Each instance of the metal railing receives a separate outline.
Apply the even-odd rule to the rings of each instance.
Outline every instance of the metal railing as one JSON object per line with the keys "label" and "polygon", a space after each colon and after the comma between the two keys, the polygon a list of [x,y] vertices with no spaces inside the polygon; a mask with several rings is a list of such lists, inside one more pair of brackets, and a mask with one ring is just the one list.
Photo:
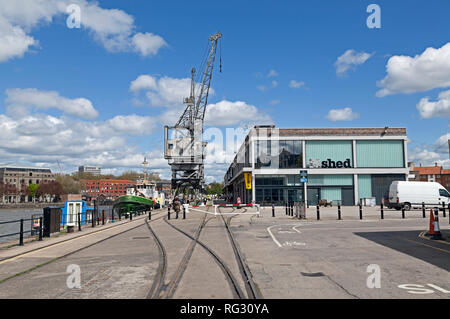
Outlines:
{"label": "metal railing", "polygon": [[[37,218],[31,218],[14,220],[8,221],[0,222],[0,225],[10,224],[15,223],[19,223],[19,231],[17,232],[0,235],[0,238],[8,237],[13,236],[19,235],[19,245],[22,246],[24,245],[24,234],[30,233],[32,237],[35,233],[37,230],[38,236],[38,240],[42,242],[43,228],[43,218],[41,214],[39,218],[39,223],[37,227],[36,226],[33,222],[37,220]],[[31,221],[31,225],[30,230],[24,230],[24,222],[26,222],[27,221]]]}

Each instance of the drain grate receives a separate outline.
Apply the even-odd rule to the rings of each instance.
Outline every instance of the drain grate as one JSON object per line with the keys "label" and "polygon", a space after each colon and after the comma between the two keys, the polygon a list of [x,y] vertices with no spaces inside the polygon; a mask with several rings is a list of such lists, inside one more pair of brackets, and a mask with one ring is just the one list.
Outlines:
{"label": "drain grate", "polygon": [[326,275],[322,272],[312,273],[307,273],[301,272],[302,275],[308,277],[323,277]]}

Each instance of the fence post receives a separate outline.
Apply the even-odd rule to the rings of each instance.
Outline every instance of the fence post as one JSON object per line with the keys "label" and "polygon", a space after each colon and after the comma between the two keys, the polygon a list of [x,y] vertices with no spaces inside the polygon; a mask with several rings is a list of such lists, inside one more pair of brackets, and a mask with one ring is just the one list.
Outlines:
{"label": "fence post", "polygon": [[23,240],[23,219],[21,219],[20,222],[20,234],[19,245],[22,246],[24,245]]}
{"label": "fence post", "polygon": [[320,208],[318,204],[316,208],[317,208],[317,220],[320,220]]}
{"label": "fence post", "polygon": [[341,220],[341,207],[339,203],[338,206],[338,220]]}
{"label": "fence post", "polygon": [[40,217],[39,220],[39,241],[40,241],[44,240],[42,239],[43,235],[43,217]]}
{"label": "fence post", "polygon": [[97,205],[97,200],[94,200],[94,209],[91,214],[91,218],[92,228],[96,227],[95,226],[95,213],[98,207],[97,208],[98,203]]}
{"label": "fence post", "polygon": [[359,212],[360,220],[364,219],[363,218],[362,205],[362,204],[360,201],[359,206]]}
{"label": "fence post", "polygon": [[424,201],[423,203],[422,201],[422,210],[423,218],[426,218],[425,205]]}
{"label": "fence post", "polygon": [[272,217],[275,217],[275,207],[273,203],[272,204]]}
{"label": "fence post", "polygon": [[112,213],[112,217],[110,218],[112,218],[112,222],[115,222],[115,218],[114,213],[115,209],[113,208],[111,212]]}
{"label": "fence post", "polygon": [[78,230],[81,231],[81,215],[80,217],[81,213],[79,211],[78,214]]}
{"label": "fence post", "polygon": [[384,217],[384,206],[382,202],[381,204],[381,218],[383,221]]}
{"label": "fence post", "polygon": [[105,225],[105,215],[104,217],[105,213],[104,215],[104,210],[102,210],[102,225]]}

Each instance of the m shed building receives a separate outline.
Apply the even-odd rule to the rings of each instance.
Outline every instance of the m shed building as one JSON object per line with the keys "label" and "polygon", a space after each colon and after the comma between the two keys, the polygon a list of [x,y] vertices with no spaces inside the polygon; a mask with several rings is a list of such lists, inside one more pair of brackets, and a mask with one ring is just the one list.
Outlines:
{"label": "m shed building", "polygon": [[[328,128],[306,129],[279,129],[272,126],[255,126],[249,133],[224,177],[224,192],[230,201],[235,202],[239,196],[243,203],[255,202],[264,205],[276,204],[281,205],[287,202],[307,200],[310,205],[316,205],[321,199],[344,205],[355,205],[363,198],[376,198],[376,203],[380,204],[383,198],[387,198],[391,181],[407,180],[409,172],[407,163],[407,137],[405,128]],[[252,173],[251,189],[247,189],[244,178],[244,173]],[[300,182],[300,170],[308,172],[308,179],[306,183]]]}

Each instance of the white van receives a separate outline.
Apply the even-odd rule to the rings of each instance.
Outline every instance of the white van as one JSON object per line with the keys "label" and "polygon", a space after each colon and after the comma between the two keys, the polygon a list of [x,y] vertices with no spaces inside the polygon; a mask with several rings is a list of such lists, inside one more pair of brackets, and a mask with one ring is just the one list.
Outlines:
{"label": "white van", "polygon": [[432,205],[442,207],[442,203],[445,203],[446,207],[450,204],[450,194],[443,186],[435,182],[420,182],[398,181],[393,181],[390,187],[389,194],[389,202],[386,206],[399,210],[404,207],[406,211],[409,210],[413,207],[420,208],[424,202],[428,206]]}

